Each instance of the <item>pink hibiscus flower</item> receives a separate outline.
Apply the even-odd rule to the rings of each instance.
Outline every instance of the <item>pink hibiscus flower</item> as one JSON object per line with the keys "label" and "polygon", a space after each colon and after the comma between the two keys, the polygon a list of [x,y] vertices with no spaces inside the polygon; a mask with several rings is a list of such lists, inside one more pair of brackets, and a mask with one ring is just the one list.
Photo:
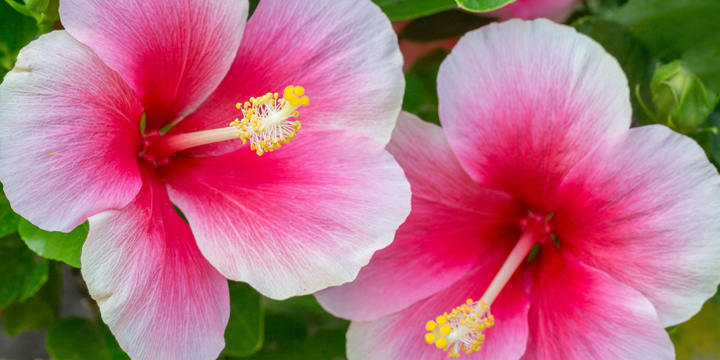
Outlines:
{"label": "pink hibiscus flower", "polygon": [[[249,3],[245,0],[177,0],[155,1],[115,0],[63,0],[59,9],[66,30],[45,35],[25,48],[0,88],[0,177],[14,210],[45,230],[69,231],[89,218],[90,232],[82,251],[82,272],[107,324],[133,359],[215,359],[224,346],[223,335],[230,311],[226,278],[249,283],[265,295],[277,299],[308,293],[352,280],[375,251],[388,245],[410,210],[410,187],[401,169],[385,148],[400,110],[403,90],[402,60],[391,25],[379,8],[368,0],[313,0],[305,1],[263,0],[245,27]],[[185,214],[189,225],[180,218],[173,204]]]}
{"label": "pink hibiscus flower", "polygon": [[630,129],[631,111],[627,81],[618,63],[595,42],[570,28],[545,20],[527,21],[513,20],[467,33],[442,65],[437,79],[442,128],[421,121],[409,114],[402,114],[388,148],[404,168],[413,189],[413,210],[391,246],[378,252],[354,282],[316,294],[322,305],[333,314],[354,320],[348,334],[348,359],[440,359],[461,355],[470,359],[657,359],[674,357],[673,346],[664,328],[688,320],[716,290],[720,279],[720,177],[696,142],[659,125]]}

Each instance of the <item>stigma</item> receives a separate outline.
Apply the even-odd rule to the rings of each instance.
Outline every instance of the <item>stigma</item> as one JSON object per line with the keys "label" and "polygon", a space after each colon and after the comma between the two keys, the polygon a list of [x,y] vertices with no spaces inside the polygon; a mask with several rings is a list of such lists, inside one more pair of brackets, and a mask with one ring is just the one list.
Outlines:
{"label": "stigma", "polygon": [[298,107],[309,105],[309,97],[304,95],[305,91],[302,86],[287,86],[281,99],[278,93],[268,93],[260,97],[250,99],[243,104],[237,103],[236,107],[243,112],[243,117],[235,120],[229,125],[237,129],[236,137],[242,139],[243,144],[250,143],[250,147],[260,156],[267,152],[271,152],[279,149],[284,145],[289,144],[296,136],[301,127],[300,121],[294,120],[299,116]]}
{"label": "stigma", "polygon": [[480,350],[485,340],[484,331],[495,324],[494,316],[490,312],[488,307],[484,301],[474,302],[469,298],[464,305],[459,306],[448,313],[438,316],[435,321],[431,320],[426,323],[426,328],[425,341],[429,344],[434,344],[437,348],[448,352],[448,356],[452,358],[459,358],[461,352],[469,355]]}

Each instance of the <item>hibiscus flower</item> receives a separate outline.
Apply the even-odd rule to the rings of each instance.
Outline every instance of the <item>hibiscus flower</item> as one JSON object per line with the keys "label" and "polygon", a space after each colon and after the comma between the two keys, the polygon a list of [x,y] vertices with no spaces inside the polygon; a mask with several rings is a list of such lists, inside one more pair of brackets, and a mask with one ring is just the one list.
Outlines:
{"label": "hibiscus flower", "polygon": [[627,81],[617,61],[592,40],[568,27],[545,20],[527,21],[513,20],[467,33],[441,66],[438,81],[441,128],[403,113],[388,148],[404,168],[413,189],[413,210],[392,245],[378,252],[354,282],[317,293],[320,303],[333,314],[354,320],[348,333],[348,359],[443,359],[449,356],[476,359],[674,359],[673,346],[664,328],[688,320],[716,290],[720,279],[720,175],[694,140],[658,125],[630,129],[631,111]]}
{"label": "hibiscus flower", "polygon": [[[62,0],[59,10],[65,29],[41,37],[22,50],[15,67],[0,86],[0,178],[13,209],[43,229],[66,232],[89,219],[90,231],[82,252],[82,273],[105,321],[132,359],[215,359],[224,346],[223,335],[229,314],[227,279],[247,282],[267,296],[278,299],[309,293],[352,280],[375,251],[388,245],[410,210],[410,187],[400,167],[384,148],[394,127],[403,95],[402,61],[391,25],[379,8],[368,0],[262,1],[246,27],[247,0]],[[186,224],[174,206],[188,219]]]}

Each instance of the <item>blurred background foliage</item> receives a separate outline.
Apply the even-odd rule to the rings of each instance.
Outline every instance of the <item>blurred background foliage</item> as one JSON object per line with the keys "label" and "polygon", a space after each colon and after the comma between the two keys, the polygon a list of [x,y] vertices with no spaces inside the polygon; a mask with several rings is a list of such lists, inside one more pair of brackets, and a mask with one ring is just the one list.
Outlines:
{"label": "blurred background foliage", "polygon": [[[635,127],[657,122],[696,139],[716,165],[720,164],[720,114],[718,107],[720,88],[720,0],[586,0],[580,2],[567,23],[598,42],[617,59],[627,76],[630,87]],[[97,307],[89,296],[79,272],[81,248],[88,231],[87,222],[68,234],[42,231],[13,212],[0,191],[0,358],[20,360],[51,357],[60,360],[125,360],[129,359],[100,318]],[[263,297],[246,284],[230,282],[231,315],[225,336],[227,345],[220,359],[283,360],[328,360],[345,358],[345,334],[350,323],[327,314],[310,295],[277,302]],[[497,20],[477,13],[497,9],[511,0],[373,0],[394,23],[405,59],[406,88],[403,109],[439,125],[436,75],[441,63],[464,33],[486,25]],[[58,14],[58,0],[0,0],[0,79],[12,68],[20,49],[43,33],[62,28]],[[720,359],[720,295],[716,294],[705,305],[700,313],[687,322],[668,329],[679,359]],[[260,0],[251,0],[251,13]]]}

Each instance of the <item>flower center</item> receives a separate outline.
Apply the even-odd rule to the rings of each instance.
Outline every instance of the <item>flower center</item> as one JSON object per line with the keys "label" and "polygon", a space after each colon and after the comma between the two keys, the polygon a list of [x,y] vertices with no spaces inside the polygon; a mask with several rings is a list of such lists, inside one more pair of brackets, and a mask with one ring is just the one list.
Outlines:
{"label": "flower center", "polygon": [[157,163],[164,161],[172,154],[191,148],[203,145],[240,138],[244,144],[250,141],[250,148],[260,155],[280,149],[282,145],[290,143],[296,136],[301,127],[300,122],[294,119],[299,116],[298,107],[309,105],[309,98],[305,95],[305,89],[300,86],[287,86],[281,99],[277,93],[268,93],[260,97],[250,99],[243,104],[236,103],[237,109],[242,111],[242,118],[237,118],[226,127],[215,129],[165,136],[156,134],[145,139],[144,147],[139,156]]}
{"label": "flower center", "polygon": [[530,215],[522,221],[523,233],[517,243],[484,293],[478,301],[468,299],[465,304],[458,306],[449,313],[445,313],[426,323],[426,342],[446,351],[451,358],[459,358],[461,353],[470,354],[479,351],[485,340],[484,331],[495,324],[495,318],[490,312],[490,306],[531,251],[534,246],[550,235],[551,229],[548,223],[548,218],[536,215]]}
{"label": "flower center", "polygon": [[264,153],[280,149],[283,144],[287,144],[296,137],[301,125],[299,121],[291,121],[290,118],[297,118],[299,114],[297,110],[300,106],[309,106],[309,98],[304,95],[304,88],[297,86],[288,86],[285,90],[283,98],[278,100],[278,93],[273,94],[269,93],[259,98],[252,98],[243,104],[237,103],[237,108],[243,111],[243,119],[237,119],[230,124],[238,130],[236,136],[242,140],[244,145],[249,140],[252,149],[260,156]]}

